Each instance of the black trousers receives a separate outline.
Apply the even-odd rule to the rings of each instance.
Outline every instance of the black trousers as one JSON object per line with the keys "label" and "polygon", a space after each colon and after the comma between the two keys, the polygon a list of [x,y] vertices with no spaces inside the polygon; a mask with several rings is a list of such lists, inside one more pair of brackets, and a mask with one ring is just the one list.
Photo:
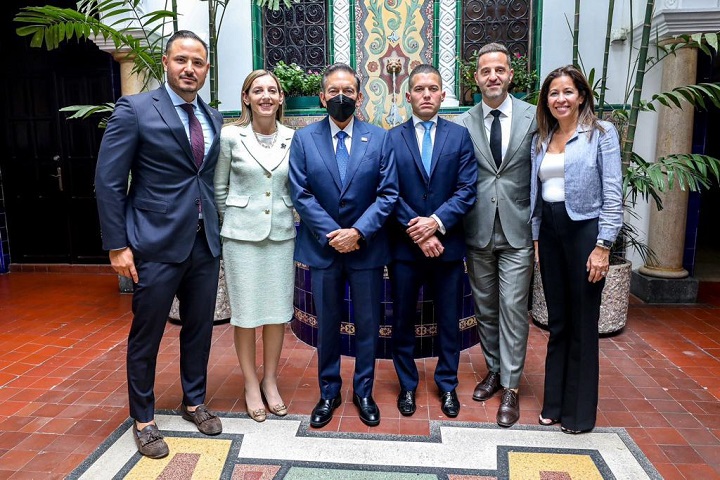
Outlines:
{"label": "black trousers", "polygon": [[134,316],[128,339],[127,356],[127,371],[130,411],[130,416],[139,422],[147,422],[153,419],[155,406],[154,385],[158,352],[173,299],[177,295],[179,302],[179,312],[182,325],[180,332],[180,373],[184,404],[192,407],[205,402],[207,378],[207,367],[211,342],[219,272],[219,257],[213,257],[204,234],[201,230],[196,237],[192,251],[187,259],[178,264],[151,262],[135,259],[139,280],[135,287],[132,305]]}
{"label": "black trousers", "polygon": [[539,259],[543,286],[548,312],[549,340],[547,350],[542,417],[561,420],[562,426],[572,430],[589,430],[595,427],[598,398],[599,368],[599,343],[598,326],[601,296],[605,280],[594,283],[589,282],[586,266],[589,255],[595,247],[598,231],[598,219],[574,221],[568,216],[564,202],[550,203],[543,204],[539,241]]}

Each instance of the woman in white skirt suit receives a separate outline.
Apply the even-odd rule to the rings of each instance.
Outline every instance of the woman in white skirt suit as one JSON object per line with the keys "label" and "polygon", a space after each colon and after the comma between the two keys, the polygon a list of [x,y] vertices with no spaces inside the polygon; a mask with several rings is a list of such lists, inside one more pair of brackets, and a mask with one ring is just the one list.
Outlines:
{"label": "woman in white skirt suit", "polygon": [[[245,79],[242,89],[242,112],[238,121],[222,128],[220,139],[221,149],[215,175],[215,195],[222,222],[223,259],[231,310],[231,323],[234,327],[234,344],[245,382],[245,401],[249,416],[260,423],[266,419],[265,400],[271,413],[281,416],[287,415],[287,409],[279,393],[277,383],[277,369],[282,348],[285,325],[291,319],[293,311],[294,263],[293,256],[295,229],[293,211],[288,182],[288,157],[293,131],[281,124],[284,97],[277,77],[267,70],[255,70]],[[257,376],[255,327],[263,326],[263,377],[260,382]]]}

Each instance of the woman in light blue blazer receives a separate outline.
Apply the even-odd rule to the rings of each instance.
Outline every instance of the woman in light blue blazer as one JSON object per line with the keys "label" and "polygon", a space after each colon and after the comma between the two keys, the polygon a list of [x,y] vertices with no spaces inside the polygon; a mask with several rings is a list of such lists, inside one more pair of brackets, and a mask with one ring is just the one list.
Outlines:
{"label": "woman in light blue blazer", "polygon": [[[246,408],[251,418],[260,422],[266,419],[265,399],[271,412],[280,416],[288,414],[278,390],[277,373],[286,323],[291,319],[293,312],[294,264],[293,259],[295,229],[292,203],[289,190],[288,171],[289,152],[293,131],[281,124],[284,98],[277,76],[265,70],[255,70],[248,75],[242,87],[242,113],[238,121],[221,129],[220,151],[214,182],[216,201],[222,221],[221,232],[225,273],[231,309],[231,323],[234,327],[234,343],[244,379]],[[257,378],[255,328],[263,325],[263,380]]]}
{"label": "woman in light blue blazer", "polygon": [[593,93],[583,74],[572,65],[553,70],[543,82],[537,106],[537,130],[531,152],[532,167],[531,186],[531,223],[548,311],[549,340],[547,349],[543,406],[539,420],[541,425],[561,424],[563,433],[579,433],[592,430],[595,426],[598,398],[599,366],[599,345],[598,326],[601,295],[609,265],[610,249],[618,234],[623,222],[621,157],[618,134],[613,124],[598,119],[594,113]]}

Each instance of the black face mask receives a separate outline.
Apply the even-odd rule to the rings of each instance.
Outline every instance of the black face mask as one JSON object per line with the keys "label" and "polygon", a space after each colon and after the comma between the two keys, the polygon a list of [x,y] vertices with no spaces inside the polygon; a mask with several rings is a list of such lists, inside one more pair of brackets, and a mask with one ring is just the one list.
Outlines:
{"label": "black face mask", "polygon": [[354,113],[356,106],[356,100],[342,94],[339,94],[334,97],[327,99],[326,102],[328,114],[334,119],[339,122],[343,122],[349,119]]}

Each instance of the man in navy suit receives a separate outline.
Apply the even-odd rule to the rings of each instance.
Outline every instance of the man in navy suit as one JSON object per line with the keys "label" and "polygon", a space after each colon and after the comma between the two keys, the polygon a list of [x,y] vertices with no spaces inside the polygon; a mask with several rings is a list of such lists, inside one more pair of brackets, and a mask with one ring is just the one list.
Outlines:
{"label": "man in navy suit", "polygon": [[134,314],[127,345],[127,368],[130,414],[135,421],[134,438],[140,453],[151,458],[168,456],[169,450],[154,421],[154,384],[157,355],[173,299],[177,294],[180,304],[180,371],[183,394],[182,417],[196,424],[201,433],[216,435],[222,431],[220,419],[205,407],[207,371],[218,279],[220,247],[218,215],[214,201],[213,180],[219,149],[218,139],[223,117],[197,96],[209,70],[207,45],[191,31],[178,31],[168,41],[162,60],[168,81],[155,91],[120,98],[109,121],[100,147],[95,180],[97,201],[104,248],[108,250],[112,266],[118,274],[132,278],[135,284],[132,308]]}
{"label": "man in navy suit", "polygon": [[355,106],[361,103],[360,80],[355,71],[346,64],[334,64],[324,71],[320,99],[328,111],[328,117],[297,131],[290,146],[289,175],[294,206],[301,218],[295,249],[295,260],[310,266],[313,298],[318,322],[318,373],[321,397],[312,412],[310,425],[319,429],[331,421],[334,411],[341,403],[340,346],[341,311],[344,307],[344,292],[349,282],[354,314],[356,348],[355,371],[353,381],[353,401],[359,411],[360,420],[371,427],[380,423],[380,412],[372,396],[375,362],[375,352],[382,309],[381,301],[383,268],[389,259],[387,235],[383,226],[397,199],[397,175],[392,154],[384,148],[387,131],[354,118]]}
{"label": "man in navy suit", "polygon": [[433,378],[440,392],[441,410],[449,417],[456,417],[461,409],[456,393],[460,345],[459,338],[459,319],[461,315],[463,267],[465,244],[462,218],[475,202],[477,171],[471,139],[466,129],[439,117],[438,112],[445,95],[440,74],[433,66],[423,64],[414,68],[409,77],[406,97],[412,108],[413,116],[409,121],[389,131],[388,146],[394,153],[399,174],[399,197],[390,229],[392,261],[389,267],[393,300],[393,360],[401,388],[397,403],[400,414],[410,417],[416,410],[415,395],[418,382],[418,371],[414,361],[415,325],[419,288],[424,285],[424,296],[433,300],[435,322],[437,326],[438,361]]}

